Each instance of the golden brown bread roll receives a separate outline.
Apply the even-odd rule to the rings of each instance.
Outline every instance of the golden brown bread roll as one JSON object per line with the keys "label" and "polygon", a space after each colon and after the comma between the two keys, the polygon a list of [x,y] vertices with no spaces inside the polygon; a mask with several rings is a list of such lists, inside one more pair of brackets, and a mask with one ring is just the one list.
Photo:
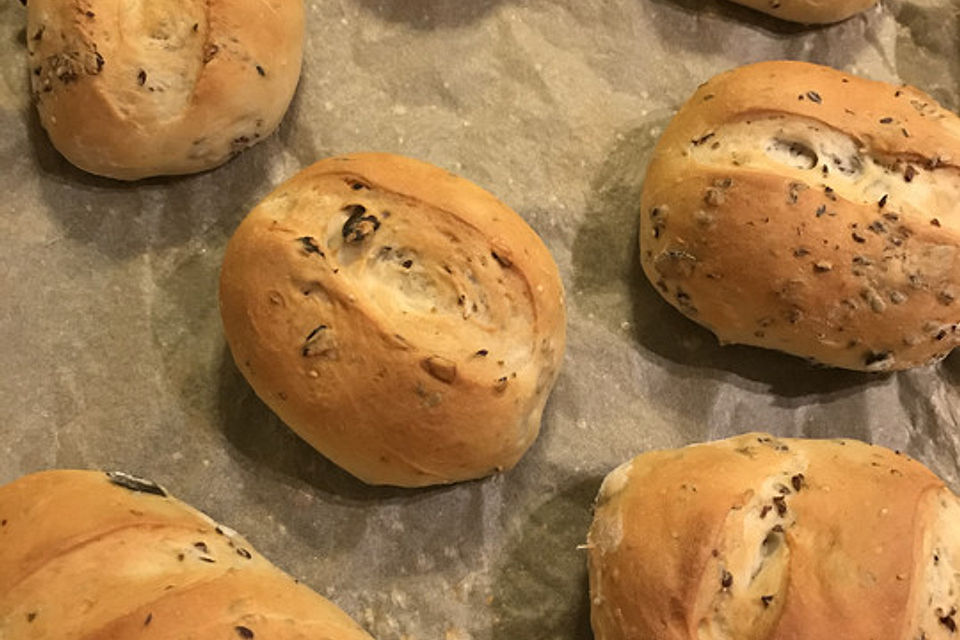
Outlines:
{"label": "golden brown bread roll", "polygon": [[303,438],[336,463],[369,484],[419,486],[473,479],[513,466],[536,438],[544,405],[559,372],[565,342],[565,315],[562,286],[556,265],[541,239],[517,214],[475,184],[422,162],[387,154],[358,154],[319,161],[278,188],[248,215],[229,242],[221,271],[220,303],[225,335],[236,363],[260,398]]}
{"label": "golden brown bread roll", "polygon": [[830,365],[859,370],[905,369],[944,357],[957,343],[960,219],[954,214],[960,195],[960,119],[914,88],[868,81],[825,67],[796,62],[768,62],[735,69],[706,82],[682,108],[659,141],[644,184],[641,219],[641,259],[644,272],[664,298],[690,318],[712,330],[721,341],[774,348]]}
{"label": "golden brown bread roll", "polygon": [[202,638],[296,640],[323,638],[331,640],[371,640],[369,636],[339,608],[271,565],[239,535],[170,496],[158,485],[123,474],[86,471],[52,471],[28,475],[0,489],[0,638],[12,640],[110,640],[136,638],[147,640],[198,640]]}
{"label": "golden brown bread roll", "polygon": [[876,4],[877,0],[733,0],[738,3],[768,14],[785,20],[807,24],[825,24],[839,22],[868,9]]}
{"label": "golden brown bread roll", "polygon": [[301,0],[155,0],[133,3],[116,0],[31,0],[28,5],[27,43],[31,84],[41,121],[55,147],[73,164],[91,173],[126,180],[162,175],[193,173],[216,167],[275,131],[294,94],[301,67],[304,16]]}
{"label": "golden brown bread roll", "polygon": [[855,441],[780,439],[753,433],[721,441],[643,454],[608,475],[600,491],[588,540],[593,627],[597,640],[796,640],[833,638],[905,640],[955,638],[960,604],[960,536],[960,502],[941,481],[920,463],[885,448]]}

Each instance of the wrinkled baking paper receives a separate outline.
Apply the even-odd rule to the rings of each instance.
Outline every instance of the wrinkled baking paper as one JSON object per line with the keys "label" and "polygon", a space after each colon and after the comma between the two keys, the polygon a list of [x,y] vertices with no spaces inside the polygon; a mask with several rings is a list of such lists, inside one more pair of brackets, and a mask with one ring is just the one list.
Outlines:
{"label": "wrinkled baking paper", "polygon": [[[279,134],[218,170],[191,177],[122,184],[89,176],[68,165],[51,147],[28,101],[23,8],[15,1],[0,4],[2,32],[0,262],[0,483],[50,466],[120,469],[148,477],[246,535],[270,559],[340,605],[380,639],[521,640],[590,638],[583,550],[593,497],[605,472],[643,450],[761,429],[784,435],[852,436],[907,450],[958,487],[960,354],[931,367],[890,375],[869,375],[814,368],[795,358],[751,348],[725,346],[663,302],[642,276],[637,262],[636,233],[641,180],[655,140],[677,107],[708,77],[742,63],[779,58],[810,60],[878,79],[916,84],[954,110],[960,106],[960,22],[956,0],[895,0],[839,25],[808,30],[717,0],[331,0],[309,3],[305,69],[297,96]],[[366,487],[333,466],[286,429],[250,391],[225,349],[216,303],[218,268],[226,240],[245,213],[278,182],[321,157],[357,150],[385,150],[425,159],[480,183],[511,205],[543,236],[561,268],[569,301],[569,344],[562,375],[547,408],[542,436],[517,469],[500,477],[450,487],[413,491]]]}

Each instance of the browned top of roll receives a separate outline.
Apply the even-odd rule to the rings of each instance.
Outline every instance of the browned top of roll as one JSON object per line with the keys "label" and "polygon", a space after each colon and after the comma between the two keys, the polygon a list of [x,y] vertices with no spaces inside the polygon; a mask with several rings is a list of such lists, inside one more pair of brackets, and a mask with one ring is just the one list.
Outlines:
{"label": "browned top of roll", "polygon": [[294,640],[320,637],[347,640],[369,640],[369,636],[337,607],[272,566],[239,535],[175,499],[155,484],[125,475],[86,471],[51,471],[26,476],[0,489],[0,636],[44,640],[103,640],[134,637],[155,640],[194,638],[271,638]]}
{"label": "browned top of roll", "polygon": [[767,62],[736,69],[706,82],[678,113],[659,142],[644,185],[641,239],[643,269],[665,298],[684,313],[714,331],[721,340],[775,348],[839,367],[868,370],[910,368],[944,355],[957,343],[957,250],[960,219],[954,213],[960,194],[960,120],[917,89],[864,80],[829,68],[798,62]]}
{"label": "browned top of roll", "polygon": [[155,0],[133,3],[116,0],[32,0],[28,6],[27,48],[32,90],[42,123],[56,148],[74,164],[89,172],[130,181],[148,176],[190,173],[212,168],[275,131],[292,97],[300,74],[304,20],[302,0]]}
{"label": "browned top of roll", "polygon": [[948,637],[950,622],[939,623],[955,605],[956,576],[937,577],[937,566],[953,567],[960,557],[960,538],[948,532],[960,512],[957,501],[938,478],[918,462],[884,448],[850,440],[795,440],[753,433],[722,441],[642,455],[608,475],[601,490],[589,538],[594,629],[599,640],[654,638],[752,640]]}
{"label": "browned top of roll", "polygon": [[248,215],[228,244],[221,274],[221,308],[225,334],[238,366],[261,398],[298,433],[335,462],[367,482],[380,484],[425,485],[474,478],[513,466],[537,435],[543,406],[559,370],[566,336],[562,286],[555,263],[540,238],[515,212],[475,184],[425,163],[390,154],[356,154],[317,162],[284,184]]}

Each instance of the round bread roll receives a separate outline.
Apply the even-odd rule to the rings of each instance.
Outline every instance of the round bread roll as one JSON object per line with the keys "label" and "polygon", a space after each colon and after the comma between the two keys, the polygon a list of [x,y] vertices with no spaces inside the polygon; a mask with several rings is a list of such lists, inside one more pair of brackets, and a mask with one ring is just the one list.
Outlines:
{"label": "round bread roll", "polygon": [[588,540],[592,620],[596,640],[822,640],[826,638],[911,640],[956,638],[960,601],[960,501],[923,465],[888,449],[849,440],[792,440],[755,433],[677,450],[645,453],[609,474],[601,487]]}
{"label": "round bread roll", "polygon": [[738,3],[781,19],[807,24],[826,24],[840,22],[870,8],[876,4],[878,0],[733,0]]}
{"label": "round bread roll", "polygon": [[909,368],[945,357],[959,340],[960,220],[954,213],[960,195],[960,120],[917,89],[863,80],[829,68],[798,62],[768,62],[736,69],[706,82],[677,114],[658,143],[646,177],[642,197],[640,245],[643,270],[664,298],[688,317],[712,330],[722,342],[747,344],[777,349],[832,366],[871,371]]}
{"label": "round bread roll", "polygon": [[475,184],[419,161],[387,154],[358,154],[319,161],[278,188],[246,217],[228,244],[221,271],[220,306],[225,334],[236,364],[261,399],[304,439],[337,464],[369,484],[420,486],[473,479],[512,467],[537,437],[544,405],[559,372],[565,341],[565,314],[562,285],[556,265],[541,239],[517,214]]}
{"label": "round bread roll", "polygon": [[216,167],[276,130],[294,94],[301,68],[304,14],[301,0],[157,0],[131,3],[118,0],[29,0],[26,35],[32,91],[42,123],[55,147],[73,164],[89,172],[123,180],[134,180],[150,176],[194,173]]}
{"label": "round bread roll", "polygon": [[370,636],[337,607],[273,566],[234,532],[171,497],[158,485],[123,474],[86,471],[51,471],[26,476],[0,488],[0,628],[1,638],[43,640],[106,640],[136,638],[146,640],[235,639],[305,640],[319,638],[334,640],[371,640]]}

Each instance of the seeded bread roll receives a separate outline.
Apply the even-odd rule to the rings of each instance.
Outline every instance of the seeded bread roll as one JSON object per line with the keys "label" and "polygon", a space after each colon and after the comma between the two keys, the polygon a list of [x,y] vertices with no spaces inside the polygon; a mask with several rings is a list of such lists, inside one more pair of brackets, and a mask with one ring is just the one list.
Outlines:
{"label": "seeded bread roll", "polygon": [[55,147],[72,163],[89,172],[126,181],[150,176],[193,173],[216,167],[275,131],[292,98],[301,68],[304,15],[301,0],[154,0],[134,3],[117,0],[29,0],[28,9],[27,43],[32,91],[42,123]]}
{"label": "seeded bread roll", "polygon": [[0,630],[0,637],[21,640],[106,640],[136,638],[146,640],[188,640],[201,638],[295,640],[322,638],[333,640],[370,640],[370,636],[337,607],[273,566],[234,532],[171,497],[158,485],[123,474],[85,471],[52,471],[29,475],[0,488]]}
{"label": "seeded bread roll", "polygon": [[558,374],[565,344],[565,315],[562,286],[556,265],[541,239],[517,214],[475,184],[422,162],[387,154],[358,154],[319,161],[282,185],[247,216],[228,244],[221,272],[220,304],[225,334],[236,363],[260,398],[304,439],[337,464],[369,484],[418,486],[467,480],[512,467],[535,440],[546,400]]}
{"label": "seeded bread roll", "polygon": [[733,0],[738,3],[768,14],[785,20],[807,24],[825,24],[839,22],[868,9],[876,4],[877,0]]}
{"label": "seeded bread roll", "polygon": [[917,462],[881,447],[850,440],[794,440],[753,433],[722,441],[674,450],[645,453],[612,472],[602,484],[588,540],[593,627],[597,640],[821,640],[828,638],[912,640],[955,638],[960,597],[960,502],[933,473]]}
{"label": "seeded bread roll", "polygon": [[871,371],[908,368],[944,358],[957,343],[960,218],[953,214],[960,197],[960,120],[917,89],[863,80],[825,67],[795,62],[768,62],[740,68],[714,78],[701,87],[674,118],[656,147],[643,190],[640,246],[643,271],[665,299],[690,318],[712,330],[722,342],[747,344],[777,349],[837,367]]}

